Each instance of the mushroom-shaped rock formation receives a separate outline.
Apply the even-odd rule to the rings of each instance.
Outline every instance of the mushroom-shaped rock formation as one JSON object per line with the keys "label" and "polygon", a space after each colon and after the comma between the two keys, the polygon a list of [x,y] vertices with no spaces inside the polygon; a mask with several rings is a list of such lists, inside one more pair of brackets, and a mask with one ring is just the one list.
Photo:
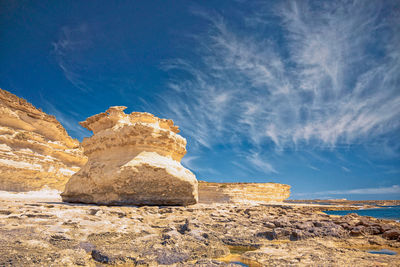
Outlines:
{"label": "mushroom-shaped rock formation", "polygon": [[109,205],[186,205],[198,203],[198,184],[194,174],[182,166],[180,162],[186,151],[186,139],[177,134],[179,132],[178,127],[173,125],[173,121],[156,117],[149,113],[135,112],[126,115],[123,110],[127,107],[115,106],[108,109],[105,113],[101,113],[88,118],[79,124],[95,133],[92,137],[84,139],[82,143],[84,149],[84,153],[88,158],[88,162],[76,173],[70,179],[66,185],[65,191],[61,194],[63,201],[104,204]]}

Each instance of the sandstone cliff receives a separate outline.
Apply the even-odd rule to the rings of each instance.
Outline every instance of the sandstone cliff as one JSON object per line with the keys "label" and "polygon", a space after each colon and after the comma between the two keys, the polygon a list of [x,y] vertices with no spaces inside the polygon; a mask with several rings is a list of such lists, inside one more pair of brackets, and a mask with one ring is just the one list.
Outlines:
{"label": "sandstone cliff", "polygon": [[45,186],[56,189],[62,190],[69,177],[78,170],[86,161],[86,157],[83,156],[79,142],[69,137],[66,131],[54,116],[49,115],[37,109],[31,104],[15,95],[4,90],[0,89],[0,190],[17,191],[22,191],[37,190]]}
{"label": "sandstone cliff", "polygon": [[286,199],[290,196],[290,186],[288,185],[276,183],[215,183],[199,181],[199,203],[257,203],[280,202]]}
{"label": "sandstone cliff", "polygon": [[122,112],[127,107],[111,107],[105,113],[97,114],[80,123],[95,134],[83,140],[84,153],[88,156],[88,161],[82,169],[71,177],[62,194],[63,201],[105,204],[164,205],[185,205],[197,203],[197,181],[193,173],[183,167],[180,162],[186,151],[186,140],[178,134],[178,127],[174,126],[172,120],[160,119],[148,113],[133,112],[129,115]]}

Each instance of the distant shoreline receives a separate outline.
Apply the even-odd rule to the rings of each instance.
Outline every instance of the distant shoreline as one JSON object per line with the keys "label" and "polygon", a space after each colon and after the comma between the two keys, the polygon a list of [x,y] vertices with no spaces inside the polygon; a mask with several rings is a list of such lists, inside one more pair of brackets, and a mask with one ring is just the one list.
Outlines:
{"label": "distant shoreline", "polygon": [[288,203],[295,203],[310,204],[331,205],[349,205],[364,206],[365,209],[369,206],[373,207],[386,206],[396,206],[400,205],[400,200],[352,200],[334,199],[330,199],[326,200],[322,199],[313,199],[311,200],[286,200],[283,202]]}

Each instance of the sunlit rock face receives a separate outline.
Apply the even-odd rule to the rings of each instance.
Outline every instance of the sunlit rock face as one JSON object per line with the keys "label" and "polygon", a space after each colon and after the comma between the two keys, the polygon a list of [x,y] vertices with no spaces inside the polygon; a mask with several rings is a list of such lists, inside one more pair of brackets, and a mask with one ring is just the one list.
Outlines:
{"label": "sunlit rock face", "polygon": [[80,143],[76,140],[72,139],[55,117],[47,114],[37,109],[31,104],[15,95],[4,90],[0,89],[0,190],[15,191],[24,191],[37,190],[46,186],[53,189],[62,190],[69,177],[77,171],[85,164],[87,158],[83,155]]}
{"label": "sunlit rock face", "polygon": [[276,183],[214,183],[199,181],[199,203],[257,203],[280,202],[286,199],[290,196],[290,186],[288,185]]}
{"label": "sunlit rock face", "polygon": [[127,108],[118,106],[109,108],[106,112],[95,115],[80,123],[84,127],[92,131],[94,135],[83,140],[84,154],[88,157],[88,161],[82,169],[71,177],[61,195],[64,201],[116,205],[130,204],[135,205],[184,205],[195,204],[198,198],[197,187],[197,181],[194,174],[182,166],[180,162],[186,151],[186,140],[178,134],[178,127],[173,125],[173,120],[160,119],[148,113],[133,112],[127,115],[122,111]]}

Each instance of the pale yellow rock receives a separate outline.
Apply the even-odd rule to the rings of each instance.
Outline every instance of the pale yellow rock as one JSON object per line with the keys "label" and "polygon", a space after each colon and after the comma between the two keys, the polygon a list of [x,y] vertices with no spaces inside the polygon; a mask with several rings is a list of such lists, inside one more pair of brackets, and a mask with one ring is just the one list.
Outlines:
{"label": "pale yellow rock", "polygon": [[186,139],[177,134],[179,132],[178,127],[173,125],[173,120],[160,119],[148,113],[133,112],[129,115],[123,112],[126,107],[110,107],[105,113],[101,113],[90,117],[79,124],[94,132],[93,137],[83,139],[84,154],[89,157],[87,164],[69,180],[62,195],[63,201],[117,205],[127,204],[138,205],[183,205],[194,204],[198,201],[197,182],[194,174],[182,166],[180,162],[186,151]]}
{"label": "pale yellow rock", "polygon": [[18,97],[4,90],[0,89],[0,190],[15,191],[22,191],[37,190],[46,186],[55,189],[62,190],[69,177],[83,166],[87,158],[83,155],[81,147],[78,141],[71,138],[66,131],[54,116],[49,115],[37,109],[25,100]]}
{"label": "pale yellow rock", "polygon": [[290,186],[288,185],[276,183],[215,183],[200,181],[199,184],[199,202],[202,203],[259,203],[280,202],[286,199],[290,196]]}

